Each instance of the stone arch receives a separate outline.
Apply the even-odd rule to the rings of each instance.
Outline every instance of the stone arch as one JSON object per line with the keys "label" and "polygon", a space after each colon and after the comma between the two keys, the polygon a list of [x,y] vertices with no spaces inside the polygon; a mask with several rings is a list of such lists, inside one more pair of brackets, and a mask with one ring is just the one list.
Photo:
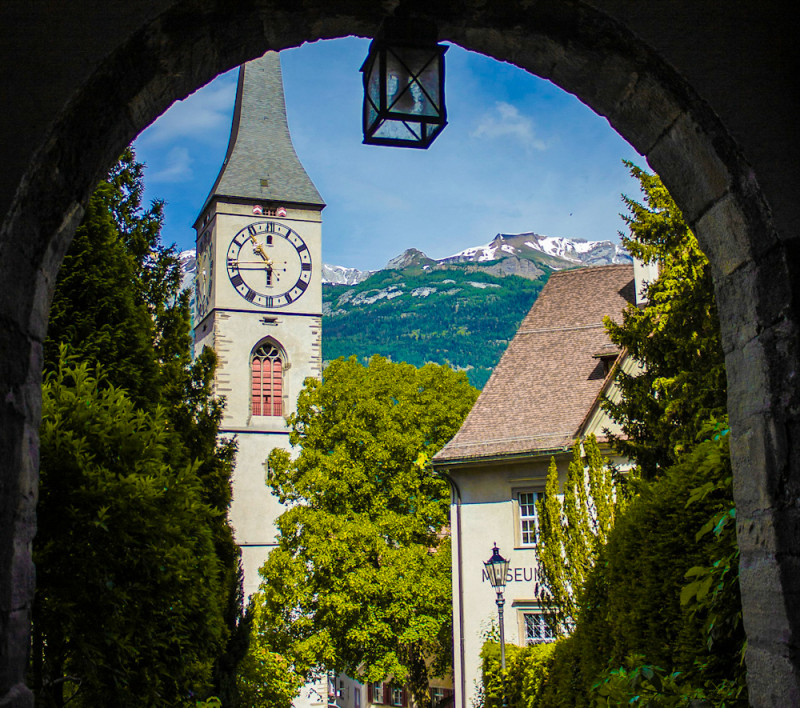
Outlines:
{"label": "stone arch", "polygon": [[[211,0],[160,0],[157,11],[131,10],[108,52],[89,56],[86,77],[69,85],[65,101],[54,108],[47,133],[39,135],[0,229],[0,319],[2,323],[0,437],[8,462],[0,482],[0,576],[4,581],[0,598],[0,705],[30,706],[30,696],[23,684],[33,573],[30,555],[36,493],[42,340],[56,273],[94,183],[125,145],[169,106],[218,74],[269,49],[281,49],[322,38],[375,34],[386,13],[406,13],[434,21],[442,38],[524,68],[579,96],[647,157],[675,197],[713,263],[728,370],[739,537],[742,554],[742,584],[752,700],[757,705],[800,703],[799,612],[793,599],[798,553],[798,469],[790,446],[797,423],[798,385],[797,316],[793,311],[792,252],[777,232],[758,177],[705,96],[713,94],[707,78],[695,77],[697,87],[663,59],[663,52],[639,39],[625,24],[630,8],[601,11],[579,0],[545,3],[444,0],[423,4],[407,0],[376,3],[365,0],[311,0],[293,4],[267,0],[232,5]],[[672,22],[675,41],[681,24]]]}

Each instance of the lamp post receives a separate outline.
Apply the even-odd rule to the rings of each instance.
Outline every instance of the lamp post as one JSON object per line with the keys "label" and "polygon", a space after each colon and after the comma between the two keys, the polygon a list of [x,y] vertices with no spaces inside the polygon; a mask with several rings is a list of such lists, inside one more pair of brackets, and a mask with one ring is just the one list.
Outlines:
{"label": "lamp post", "polygon": [[492,555],[489,560],[484,562],[485,568],[491,584],[496,593],[496,603],[498,608],[500,637],[501,659],[501,678],[503,686],[503,704],[504,708],[507,706],[507,696],[505,686],[505,672],[506,668],[505,653],[504,622],[504,606],[505,602],[503,594],[506,583],[506,576],[509,564],[509,560],[502,557],[495,542],[492,552]]}

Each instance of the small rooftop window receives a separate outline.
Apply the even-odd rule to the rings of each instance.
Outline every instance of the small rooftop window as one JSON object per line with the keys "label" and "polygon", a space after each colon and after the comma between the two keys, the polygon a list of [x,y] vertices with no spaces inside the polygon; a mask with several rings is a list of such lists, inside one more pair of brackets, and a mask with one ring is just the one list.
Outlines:
{"label": "small rooftop window", "polygon": [[608,376],[609,373],[619,355],[619,350],[615,349],[606,349],[594,354],[592,358],[600,360],[602,364],[604,377]]}

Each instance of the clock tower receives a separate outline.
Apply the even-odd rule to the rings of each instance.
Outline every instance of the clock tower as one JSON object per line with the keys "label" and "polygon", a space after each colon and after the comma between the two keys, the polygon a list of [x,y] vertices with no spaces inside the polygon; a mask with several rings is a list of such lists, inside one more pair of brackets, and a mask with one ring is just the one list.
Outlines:
{"label": "clock tower", "polygon": [[194,328],[196,352],[209,345],[219,357],[214,391],[227,401],[221,434],[237,438],[238,450],[233,478],[233,498],[230,515],[236,539],[242,551],[246,598],[259,587],[258,569],[275,543],[275,519],[284,510],[265,483],[265,461],[272,448],[290,448],[286,417],[295,410],[296,400],[306,377],[321,377],[321,212],[325,205],[295,153],[288,130],[279,54],[271,52],[240,67],[232,127],[226,156],[215,183],[194,226],[197,238],[197,263]]}

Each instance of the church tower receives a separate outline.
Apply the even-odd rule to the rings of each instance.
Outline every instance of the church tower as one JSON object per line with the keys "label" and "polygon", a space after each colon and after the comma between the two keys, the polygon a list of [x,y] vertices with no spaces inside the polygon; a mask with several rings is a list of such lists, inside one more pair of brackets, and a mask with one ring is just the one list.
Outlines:
{"label": "church tower", "polygon": [[289,449],[289,430],[285,419],[293,410],[306,377],[321,377],[321,212],[325,204],[297,158],[288,130],[279,54],[271,52],[240,67],[232,127],[226,157],[215,183],[194,226],[197,239],[196,311],[194,332],[197,352],[209,345],[219,356],[214,391],[227,401],[221,434],[236,437],[239,445],[234,473],[231,518],[237,542],[241,548],[245,577],[245,597],[258,589],[258,571],[275,543],[274,519],[284,510],[265,483],[265,460],[274,447]]}

